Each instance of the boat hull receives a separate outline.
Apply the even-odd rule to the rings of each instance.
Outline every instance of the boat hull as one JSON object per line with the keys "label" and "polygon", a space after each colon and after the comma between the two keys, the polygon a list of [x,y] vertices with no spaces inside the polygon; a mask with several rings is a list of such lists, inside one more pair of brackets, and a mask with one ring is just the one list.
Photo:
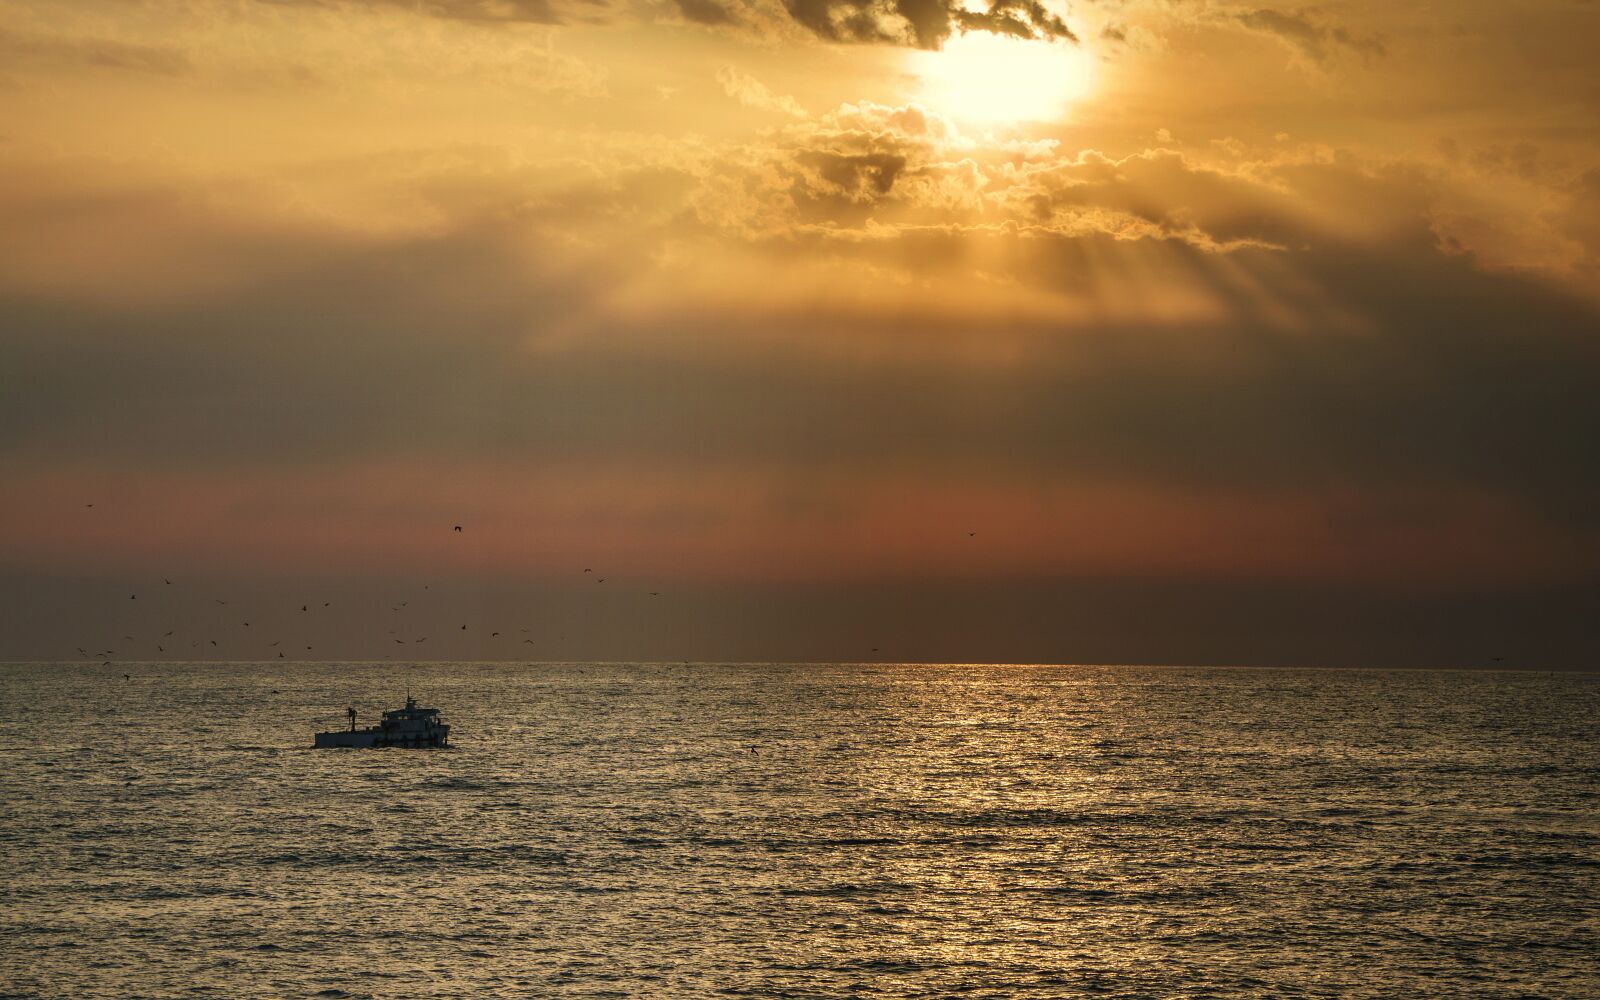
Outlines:
{"label": "boat hull", "polygon": [[314,734],[314,748],[380,748],[385,747],[431,749],[448,747],[449,725],[429,727],[424,731],[402,732],[386,732],[376,729],[324,732]]}

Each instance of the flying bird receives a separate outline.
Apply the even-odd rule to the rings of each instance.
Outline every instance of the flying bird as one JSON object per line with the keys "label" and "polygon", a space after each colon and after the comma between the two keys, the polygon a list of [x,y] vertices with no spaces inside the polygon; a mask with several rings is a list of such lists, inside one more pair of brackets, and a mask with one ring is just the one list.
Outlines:
{"label": "flying bird", "polygon": [[136,594],[132,594],[131,596],[130,594],[130,600],[134,600],[138,599]]}
{"label": "flying bird", "polygon": [[501,634],[498,632],[492,632],[490,637],[497,637]]}
{"label": "flying bird", "polygon": [[209,642],[211,646],[216,646],[217,644],[216,640],[210,640]]}
{"label": "flying bird", "polygon": [[467,630],[467,626],[468,625],[464,624],[460,626],[461,630]]}
{"label": "flying bird", "polygon": [[458,524],[453,526],[453,531],[460,534],[463,530],[463,526]]}
{"label": "flying bird", "polygon": [[592,573],[592,569],[588,568],[586,568],[582,571],[585,573]]}
{"label": "flying bird", "polygon": [[300,610],[303,612],[307,612],[308,610],[308,606],[303,604]]}
{"label": "flying bird", "polygon": [[214,599],[215,603],[219,605],[226,605],[230,602],[224,600]]}
{"label": "flying bird", "polygon": [[165,579],[164,577],[164,583],[167,585],[171,585],[172,581],[169,579]]}
{"label": "flying bird", "polygon": [[163,633],[163,637],[167,637],[172,635],[175,633],[171,630],[167,631],[167,632]]}
{"label": "flying bird", "polygon": [[525,644],[534,644],[534,641],[531,639],[525,639],[521,641]]}

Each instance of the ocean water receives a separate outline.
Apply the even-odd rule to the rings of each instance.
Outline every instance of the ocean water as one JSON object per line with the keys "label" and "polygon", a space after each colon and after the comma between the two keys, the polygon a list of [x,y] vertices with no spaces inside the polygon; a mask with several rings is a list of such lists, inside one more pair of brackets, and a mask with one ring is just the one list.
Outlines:
{"label": "ocean water", "polygon": [[[1600,675],[972,666],[144,664],[128,666],[0,665],[0,995],[62,997],[1555,997],[1600,997]],[[403,700],[406,684],[454,724],[451,751],[310,751],[312,730],[339,726],[348,703],[368,717]]]}

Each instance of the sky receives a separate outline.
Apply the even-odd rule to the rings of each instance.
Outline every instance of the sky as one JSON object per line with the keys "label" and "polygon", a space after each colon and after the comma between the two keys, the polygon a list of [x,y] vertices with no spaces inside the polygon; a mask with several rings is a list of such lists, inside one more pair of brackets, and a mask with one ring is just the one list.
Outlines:
{"label": "sky", "polygon": [[0,659],[676,659],[1592,667],[1600,653],[1600,75],[1592,56],[1600,5],[1586,0],[1280,3],[1215,0],[898,0],[0,0]]}

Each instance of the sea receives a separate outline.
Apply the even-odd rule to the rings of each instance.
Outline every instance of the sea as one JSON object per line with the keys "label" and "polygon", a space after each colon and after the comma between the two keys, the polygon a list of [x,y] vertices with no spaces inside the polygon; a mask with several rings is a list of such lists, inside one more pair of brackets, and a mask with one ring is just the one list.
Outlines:
{"label": "sea", "polygon": [[[0,995],[8,997],[611,997],[615,998],[1100,997],[1600,997],[1600,675],[1579,673],[1303,670],[982,665],[321,663],[0,665]],[[449,750],[310,750],[313,732],[402,705],[408,690],[452,724]]]}

